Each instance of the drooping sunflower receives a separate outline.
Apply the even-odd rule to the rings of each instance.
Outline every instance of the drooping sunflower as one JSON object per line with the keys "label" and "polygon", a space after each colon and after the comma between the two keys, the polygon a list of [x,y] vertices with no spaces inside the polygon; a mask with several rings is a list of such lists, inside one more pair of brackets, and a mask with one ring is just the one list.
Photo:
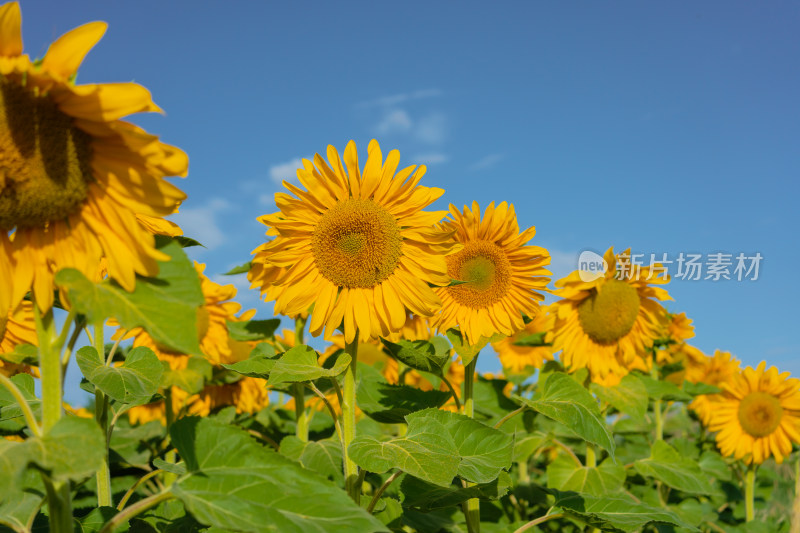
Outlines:
{"label": "drooping sunflower", "polygon": [[[684,363],[686,368],[685,375],[686,380],[693,383],[701,383],[721,387],[725,384],[733,381],[734,376],[740,373],[740,361],[728,352],[717,350],[711,358],[694,348],[686,344],[685,346],[693,349],[700,353],[699,359],[696,355],[685,358]],[[713,412],[718,402],[722,400],[722,395],[718,394],[704,395],[697,396],[688,406],[696,412],[704,426],[708,426]]]}
{"label": "drooping sunflower", "polygon": [[751,367],[747,367],[730,381],[721,385],[724,390],[721,400],[715,404],[710,418],[709,429],[718,432],[716,439],[721,454],[743,460],[747,464],[761,464],[772,455],[779,464],[792,452],[792,443],[800,443],[800,380],[789,377],[789,372],[779,373],[775,366],[766,369],[766,362],[761,362],[755,370]]}
{"label": "drooping sunflower", "polygon": [[53,274],[63,267],[74,267],[92,279],[98,277],[102,257],[107,261],[107,273],[127,290],[133,290],[136,274],[157,275],[157,261],[169,258],[155,248],[153,232],[175,234],[180,230],[161,217],[174,213],[186,195],[163,177],[187,174],[188,160],[184,153],[120,118],[134,113],[160,111],[145,88],[135,83],[74,85],[75,76],[84,57],[105,33],[106,23],[94,22],[78,27],[54,41],[41,61],[32,61],[23,52],[20,9],[17,1],[0,5],[0,152],[4,169],[0,176],[0,254],[10,257],[13,273],[0,279],[0,308],[6,300],[12,306],[31,290],[37,304],[44,312],[53,306]]}
{"label": "drooping sunflower", "polygon": [[[217,284],[204,275],[205,265],[194,262],[206,303],[198,309],[198,333],[201,352],[208,361],[215,365],[234,363],[247,358],[252,348],[251,343],[236,341],[230,338],[226,322],[252,319],[254,310],[238,314],[242,306],[232,300],[237,292],[235,286]],[[231,383],[209,384],[199,393],[191,396],[177,387],[172,387],[173,413],[185,408],[188,414],[204,416],[219,406],[235,405],[238,412],[253,412],[267,405],[269,400],[265,380],[248,377],[243,377]],[[167,361],[172,370],[181,370],[187,367],[190,356],[172,351],[156,343],[152,337],[138,327],[125,333],[125,338],[133,337],[133,347],[145,346],[153,350],[159,359]],[[142,423],[154,419],[165,420],[165,408],[162,402],[132,408],[128,413],[133,423]]]}
{"label": "drooping sunflower", "polygon": [[309,325],[309,332],[316,337],[324,330],[327,339],[343,322],[345,341],[352,342],[358,336],[361,341],[388,335],[404,327],[407,309],[418,315],[431,316],[441,304],[429,285],[446,285],[449,281],[444,256],[454,246],[448,235],[433,228],[445,213],[421,211],[444,193],[442,189],[418,186],[426,167],[408,167],[398,172],[399,151],[391,151],[384,162],[378,141],[369,142],[367,160],[362,173],[353,140],[345,148],[343,162],[334,146],[327,147],[328,163],[318,153],[312,162],[305,159],[297,174],[304,189],[284,181],[285,186],[292,194],[278,193],[275,197],[279,212],[258,218],[269,228],[267,235],[275,238],[255,249],[249,279],[267,301],[275,300],[275,312],[294,317],[314,306]]}
{"label": "drooping sunflower", "polygon": [[[646,352],[663,329],[666,319],[666,312],[658,301],[671,299],[664,289],[651,285],[668,283],[669,278],[652,276],[649,267],[637,268],[625,275],[618,275],[617,259],[612,247],[603,255],[608,269],[603,275],[589,281],[583,281],[588,278],[578,270],[554,283],[558,289],[553,293],[562,299],[551,304],[550,311],[556,318],[553,333],[553,344],[556,351],[561,350],[561,359],[568,372],[587,367],[594,378],[603,379],[608,373],[621,377],[634,368],[647,369],[652,363],[651,357]],[[619,256],[630,256],[629,250]]]}
{"label": "drooping sunflower", "polygon": [[454,238],[463,248],[447,257],[447,269],[449,277],[466,283],[434,289],[442,300],[442,311],[433,319],[439,333],[458,325],[470,344],[477,344],[482,337],[488,338],[496,334],[511,335],[524,327],[523,314],[534,318],[539,312],[539,304],[544,298],[540,291],[545,290],[550,273],[545,267],[550,264],[550,255],[543,247],[525,245],[535,236],[535,228],[531,227],[520,233],[513,205],[503,202],[496,207],[493,202],[487,207],[482,219],[479,204],[473,201],[472,209],[465,205],[463,212],[451,204],[449,211],[454,220],[444,222],[441,226],[444,232],[454,232]]}
{"label": "drooping sunflower", "polygon": [[528,346],[515,344],[526,337],[537,334],[544,334],[544,342],[551,343],[554,316],[546,313],[544,309],[538,315],[521,330],[514,334],[499,341],[492,343],[492,346],[497,353],[504,370],[510,374],[528,374],[534,369],[540,369],[545,361],[553,360],[553,346]]}
{"label": "drooping sunflower", "polygon": [[[5,317],[0,318],[0,354],[11,353],[16,346],[23,344],[38,345],[37,336],[35,326],[32,303],[28,301],[22,301],[17,305],[16,309]],[[9,376],[22,372],[30,372],[30,366],[13,363],[0,359],[0,373]]]}

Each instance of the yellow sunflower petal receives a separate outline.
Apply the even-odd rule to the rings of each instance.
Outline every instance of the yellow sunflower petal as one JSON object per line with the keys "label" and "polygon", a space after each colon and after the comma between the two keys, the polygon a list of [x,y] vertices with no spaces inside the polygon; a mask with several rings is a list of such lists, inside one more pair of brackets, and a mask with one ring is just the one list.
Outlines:
{"label": "yellow sunflower petal", "polygon": [[99,41],[104,36],[108,23],[97,21],[85,24],[68,32],[52,43],[42,61],[42,68],[54,75],[63,78],[69,78],[76,73],[86,55]]}

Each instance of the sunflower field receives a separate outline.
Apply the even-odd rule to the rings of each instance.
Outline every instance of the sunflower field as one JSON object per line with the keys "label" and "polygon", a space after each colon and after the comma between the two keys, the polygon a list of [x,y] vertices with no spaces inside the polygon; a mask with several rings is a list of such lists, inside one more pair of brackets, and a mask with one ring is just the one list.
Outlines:
{"label": "sunflower field", "polygon": [[[157,109],[147,89],[135,83],[76,84],[75,76],[86,54],[102,38],[107,25],[93,21],[55,39],[43,57],[32,61],[23,51],[20,6],[12,1],[0,9],[0,425],[0,530],[19,532],[353,532],[800,532],[800,462],[793,448],[800,443],[800,381],[764,361],[753,369],[727,352],[704,353],[691,345],[692,319],[666,311],[670,277],[658,268],[630,266],[631,250],[606,250],[603,272],[576,271],[562,279],[551,279],[549,250],[536,245],[535,228],[520,228],[514,206],[506,202],[426,210],[446,192],[425,179],[426,165],[402,165],[399,151],[350,143],[303,160],[296,184],[275,195],[276,211],[260,217],[266,236],[247,262],[227,274],[244,277],[281,318],[259,319],[236,302],[237,288],[213,282],[183,250],[203,242],[168,219],[187,197],[169,178],[187,175],[188,155],[122,118]],[[64,403],[64,378],[68,365],[80,368],[83,389],[95,399],[89,408]],[[499,356],[503,374],[480,374],[477,361]]]}

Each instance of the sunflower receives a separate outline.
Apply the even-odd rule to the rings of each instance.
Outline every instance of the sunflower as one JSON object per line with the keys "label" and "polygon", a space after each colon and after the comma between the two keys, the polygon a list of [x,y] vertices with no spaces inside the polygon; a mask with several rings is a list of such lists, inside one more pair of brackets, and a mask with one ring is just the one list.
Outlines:
{"label": "sunflower", "polygon": [[[0,355],[12,352],[16,346],[23,344],[38,345],[35,327],[32,302],[27,301],[21,301],[13,312],[8,314],[5,318],[0,319]],[[22,372],[31,372],[31,368],[27,365],[11,363],[0,359],[0,373],[9,376]]]}
{"label": "sunflower", "polygon": [[[686,371],[685,376],[686,380],[693,383],[703,383],[721,388],[724,384],[732,382],[735,376],[740,373],[740,361],[728,352],[716,350],[713,356],[709,357],[700,352],[700,358],[695,356],[689,357],[685,360]],[[720,394],[704,395],[697,396],[688,406],[696,412],[704,426],[708,426],[713,412],[723,398]]]}
{"label": "sunflower", "polygon": [[76,268],[89,278],[97,279],[101,257],[107,260],[108,274],[127,290],[133,290],[136,274],[154,276],[158,273],[157,261],[169,258],[156,249],[152,231],[177,234],[180,230],[160,217],[174,213],[186,195],[163,178],[167,176],[186,176],[188,160],[184,153],[120,118],[134,113],[160,111],[145,88],[135,83],[75,85],[74,80],[83,58],[105,33],[106,23],[93,22],[74,29],[53,42],[42,61],[32,61],[22,51],[20,4],[12,1],[0,7],[0,137],[3,171],[0,175],[0,254],[6,256],[0,263],[12,262],[12,276],[3,276],[0,285],[0,312],[5,300],[11,306],[31,290],[38,307],[46,312],[53,304],[54,273],[65,267]]}
{"label": "sunflower", "polygon": [[504,370],[510,374],[529,374],[531,370],[541,368],[545,360],[553,360],[553,346],[527,346],[515,344],[520,340],[531,335],[545,333],[544,342],[549,342],[550,340],[554,317],[545,313],[541,312],[521,330],[511,336],[493,343],[492,346],[497,353]]}
{"label": "sunflower", "polygon": [[629,256],[629,250],[617,257],[610,247],[604,257],[608,268],[605,274],[591,281],[583,281],[581,271],[576,271],[555,283],[557,290],[553,292],[562,299],[551,304],[550,311],[556,316],[553,334],[553,344],[556,351],[561,350],[561,360],[569,372],[582,368],[588,368],[593,379],[603,379],[609,374],[614,374],[620,378],[633,369],[649,369],[652,361],[647,351],[662,331],[666,320],[666,312],[657,300],[671,299],[665,290],[650,284],[666,284],[670,279],[651,276],[650,269],[646,267],[638,268],[628,275],[618,276],[617,261],[619,257]]}
{"label": "sunflower", "polygon": [[433,320],[440,333],[458,325],[470,344],[477,344],[482,337],[489,338],[496,334],[511,335],[524,327],[523,314],[534,318],[539,312],[539,302],[545,298],[538,291],[545,290],[550,272],[544,268],[550,261],[550,254],[542,247],[525,245],[535,234],[535,228],[531,227],[520,233],[513,205],[503,202],[496,207],[493,202],[487,207],[482,220],[478,202],[473,202],[471,211],[467,205],[462,212],[451,204],[449,210],[454,220],[444,222],[441,226],[444,232],[454,232],[454,238],[463,248],[446,258],[449,277],[466,283],[434,289],[442,300],[442,312]]}
{"label": "sunflower", "polygon": [[418,315],[431,316],[441,303],[429,286],[449,284],[444,256],[454,246],[447,233],[436,231],[433,227],[445,213],[420,211],[444,194],[442,189],[418,186],[426,167],[408,167],[396,173],[400,152],[391,151],[384,162],[378,141],[369,142],[367,160],[362,173],[353,140],[346,147],[342,163],[336,148],[328,146],[328,163],[317,153],[313,162],[306,160],[296,174],[305,189],[283,182],[292,194],[278,193],[275,198],[279,211],[258,219],[269,228],[266,235],[276,237],[256,248],[249,275],[253,287],[259,287],[265,300],[275,302],[275,312],[292,317],[314,306],[309,325],[309,332],[316,337],[324,330],[327,339],[343,322],[345,341],[351,343],[358,336],[361,341],[388,335],[403,328],[407,309]]}
{"label": "sunflower", "polygon": [[[195,262],[195,268],[199,276],[205,304],[198,309],[198,333],[201,352],[208,361],[215,365],[234,363],[247,358],[252,348],[251,343],[232,340],[228,335],[227,322],[247,320],[253,316],[254,310],[237,315],[242,306],[232,300],[238,292],[233,285],[219,285],[204,275],[205,265]],[[225,405],[235,405],[238,412],[254,412],[268,404],[268,392],[263,379],[243,377],[232,383],[207,385],[199,394],[191,396],[175,386],[171,389],[173,413],[185,408],[189,414],[204,416],[216,408]],[[133,337],[133,347],[145,346],[153,350],[159,359],[167,362],[172,370],[181,370],[187,367],[190,356],[172,351],[160,345],[139,327],[124,333],[124,338]],[[132,423],[141,423],[154,419],[165,420],[165,408],[163,402],[158,402],[133,408],[128,412]],[[124,332],[118,331],[116,338]]]}
{"label": "sunflower", "polygon": [[766,362],[761,362],[755,370],[749,366],[727,383],[721,384],[724,390],[721,400],[715,404],[710,418],[709,429],[718,432],[716,439],[721,454],[744,460],[746,464],[760,464],[773,455],[776,462],[780,463],[792,452],[792,443],[800,443],[800,380],[789,377],[789,372],[779,373],[776,367],[766,368]]}
{"label": "sunflower", "polygon": [[661,366],[681,364],[683,368],[678,368],[663,378],[677,385],[682,385],[686,375],[686,367],[691,361],[701,362],[705,359],[705,355],[697,349],[687,344],[686,340],[695,336],[692,320],[687,317],[685,313],[675,314],[668,313],[663,332],[660,337],[661,348],[656,351],[656,362]]}

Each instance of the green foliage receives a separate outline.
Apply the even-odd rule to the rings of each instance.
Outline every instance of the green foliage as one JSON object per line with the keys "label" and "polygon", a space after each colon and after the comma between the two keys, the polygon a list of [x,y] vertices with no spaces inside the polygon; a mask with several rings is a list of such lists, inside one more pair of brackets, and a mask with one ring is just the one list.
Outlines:
{"label": "green foliage", "polygon": [[382,342],[392,357],[411,368],[421,371],[429,372],[436,375],[441,376],[444,367],[450,360],[449,345],[442,345],[439,341],[435,344],[431,342],[422,340],[418,341],[413,341],[401,340],[396,343],[381,338]]}
{"label": "green foliage", "polygon": [[533,399],[515,397],[520,403],[562,424],[586,441],[597,445],[608,451],[614,457],[615,443],[604,421],[602,420],[597,402],[586,389],[566,374],[560,373],[555,373],[550,375]]}
{"label": "green foliage", "polygon": [[127,353],[124,364],[120,366],[106,366],[95,348],[90,346],[86,346],[77,351],[76,358],[77,362],[84,376],[98,389],[117,402],[134,405],[140,405],[149,402],[152,397],[158,390],[163,372],[163,365],[150,348],[144,347],[137,347]]}
{"label": "green foliage", "polygon": [[593,383],[590,388],[601,400],[608,403],[620,412],[628,415],[638,420],[643,420],[644,416],[647,411],[648,390],[643,382],[638,378],[636,374],[628,374],[621,379],[620,383],[611,387],[606,387]]}
{"label": "green foliage", "polygon": [[184,504],[198,522],[219,528],[242,531],[273,531],[280,532],[335,531],[361,533],[387,530],[381,523],[352,502],[345,493],[320,476],[302,468],[292,461],[262,446],[240,429],[211,420],[189,417],[177,421],[170,430],[172,440],[186,464],[188,474],[178,479],[171,490]]}
{"label": "green foliage", "polygon": [[547,486],[562,491],[573,491],[600,497],[617,493],[622,489],[626,477],[625,468],[621,465],[615,464],[609,458],[596,467],[588,467],[578,464],[566,455],[560,455],[547,466]]}
{"label": "green foliage", "polygon": [[389,384],[383,376],[375,369],[367,365],[359,364],[359,371],[360,379],[357,391],[357,401],[359,408],[376,421],[384,423],[405,423],[406,415],[429,408],[442,406],[451,396],[450,392],[435,390],[424,391],[410,386]]}
{"label": "green foliage", "polygon": [[650,457],[636,461],[635,468],[642,476],[650,476],[674,488],[685,492],[697,494],[709,494],[715,491],[696,462],[684,457],[674,448],[665,442],[658,440],[653,445]]}
{"label": "green foliage", "polygon": [[274,338],[274,332],[280,325],[280,319],[270,319],[266,320],[232,321],[227,321],[227,326],[230,337],[234,340],[241,341],[259,341]]}
{"label": "green foliage", "polygon": [[56,284],[67,292],[73,309],[85,315],[88,323],[95,324],[111,317],[116,318],[125,329],[141,327],[157,342],[178,352],[192,354],[200,354],[197,330],[197,308],[205,303],[196,270],[177,242],[160,240],[160,251],[170,256],[170,261],[159,262],[159,278],[138,278],[134,292],[127,292],[113,280],[93,283],[77,270],[68,268],[58,272],[55,277]]}

